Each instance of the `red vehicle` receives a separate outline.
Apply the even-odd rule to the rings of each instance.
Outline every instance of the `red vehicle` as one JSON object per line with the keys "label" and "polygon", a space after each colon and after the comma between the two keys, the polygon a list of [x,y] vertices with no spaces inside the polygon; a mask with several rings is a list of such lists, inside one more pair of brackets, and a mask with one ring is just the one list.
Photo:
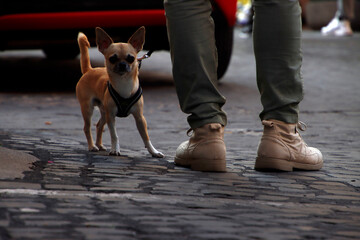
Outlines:
{"label": "red vehicle", "polygon": [[[0,50],[13,49],[43,49],[48,58],[75,58],[79,52],[76,40],[79,31],[85,32],[94,46],[94,28],[98,26],[103,28],[117,41],[125,41],[140,26],[145,26],[147,31],[144,49],[151,50],[168,50],[169,46],[167,38],[165,13],[163,7],[163,0],[89,0],[57,1],[35,0],[31,1],[25,0],[3,1],[0,10]],[[233,39],[233,29],[235,24],[236,0],[213,0],[213,16],[216,27],[216,41],[219,58],[219,67],[218,72],[219,78],[223,76],[230,61]]]}

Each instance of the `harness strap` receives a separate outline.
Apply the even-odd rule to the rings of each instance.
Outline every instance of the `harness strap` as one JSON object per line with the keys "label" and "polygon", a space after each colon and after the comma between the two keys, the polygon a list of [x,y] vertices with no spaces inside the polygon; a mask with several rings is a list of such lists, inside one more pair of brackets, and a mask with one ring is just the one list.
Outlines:
{"label": "harness strap", "polygon": [[116,117],[127,117],[132,106],[139,100],[142,95],[142,89],[140,85],[139,86],[139,87],[135,94],[129,98],[124,98],[120,96],[112,86],[109,81],[107,82],[108,86],[108,90],[111,96],[116,104],[118,109]]}

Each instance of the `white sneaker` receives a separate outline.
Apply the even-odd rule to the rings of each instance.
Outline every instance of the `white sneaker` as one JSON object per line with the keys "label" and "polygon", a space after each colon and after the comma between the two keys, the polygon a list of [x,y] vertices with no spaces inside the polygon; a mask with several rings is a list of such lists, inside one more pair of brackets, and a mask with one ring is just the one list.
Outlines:
{"label": "white sneaker", "polygon": [[345,21],[340,21],[340,27],[334,32],[335,36],[350,36],[354,33],[353,32],[351,28],[350,23],[348,20],[343,20]]}
{"label": "white sneaker", "polygon": [[340,20],[336,17],[332,19],[329,24],[321,29],[321,31],[322,35],[327,36],[340,36],[338,37],[345,36],[351,36],[353,33],[350,24],[351,23],[347,20]]}

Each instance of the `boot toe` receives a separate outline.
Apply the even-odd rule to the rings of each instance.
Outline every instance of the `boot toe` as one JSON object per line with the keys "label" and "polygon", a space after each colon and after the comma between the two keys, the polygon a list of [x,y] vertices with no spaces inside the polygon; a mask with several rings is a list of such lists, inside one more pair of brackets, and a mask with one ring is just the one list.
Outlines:
{"label": "boot toe", "polygon": [[315,165],[319,164],[323,162],[323,156],[320,150],[318,149],[313,147],[309,147],[310,151],[311,151],[313,156],[314,156],[314,163]]}
{"label": "boot toe", "polygon": [[186,156],[187,156],[187,148],[188,150],[189,141],[184,141],[186,142],[181,143],[178,147],[176,151],[175,158],[175,164],[182,166],[189,166],[190,164],[190,163]]}

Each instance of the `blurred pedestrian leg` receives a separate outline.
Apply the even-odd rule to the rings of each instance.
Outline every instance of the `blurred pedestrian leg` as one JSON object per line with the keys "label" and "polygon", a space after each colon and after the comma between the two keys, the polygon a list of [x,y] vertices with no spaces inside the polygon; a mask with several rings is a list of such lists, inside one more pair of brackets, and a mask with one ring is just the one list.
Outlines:
{"label": "blurred pedestrian leg", "polygon": [[330,35],[335,36],[351,36],[353,33],[350,23],[351,19],[355,18],[354,17],[354,4],[355,4],[354,0],[337,0],[337,9],[336,13],[334,17],[329,23],[329,24],[321,29],[321,31],[322,35],[326,36]]}

